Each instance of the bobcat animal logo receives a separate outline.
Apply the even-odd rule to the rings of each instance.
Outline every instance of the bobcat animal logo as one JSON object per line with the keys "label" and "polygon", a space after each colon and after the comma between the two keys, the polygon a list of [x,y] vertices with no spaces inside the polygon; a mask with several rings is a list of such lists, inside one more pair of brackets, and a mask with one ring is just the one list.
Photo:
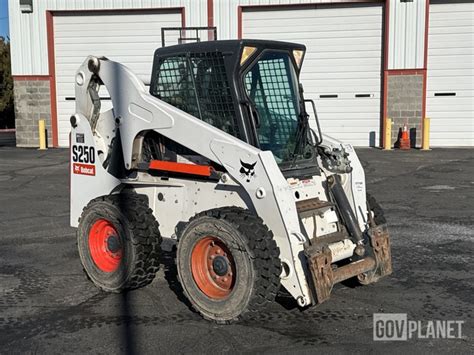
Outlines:
{"label": "bobcat animal logo", "polygon": [[241,160],[240,159],[241,165],[240,173],[242,177],[245,177],[247,182],[251,182],[250,181],[251,178],[256,176],[255,173],[255,166],[257,162],[253,163],[246,163]]}

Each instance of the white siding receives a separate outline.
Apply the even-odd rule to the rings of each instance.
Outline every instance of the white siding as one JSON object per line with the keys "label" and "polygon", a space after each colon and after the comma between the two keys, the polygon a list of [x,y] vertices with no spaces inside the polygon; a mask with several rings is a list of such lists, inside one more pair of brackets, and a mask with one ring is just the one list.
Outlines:
{"label": "white siding", "polygon": [[218,33],[218,38],[223,39],[233,39],[237,38],[238,20],[238,6],[285,5],[317,4],[322,3],[327,3],[329,0],[214,0],[214,22],[217,27]]}
{"label": "white siding", "polygon": [[271,39],[305,44],[307,49],[301,77],[305,90],[305,96],[315,100],[322,129],[326,134],[358,146],[378,145],[380,124],[383,16],[383,5],[371,5],[323,6],[312,8],[279,9],[269,10],[264,9],[243,11],[243,38]]}
{"label": "white siding", "polygon": [[[179,27],[181,23],[181,13],[174,11],[161,11],[145,15],[136,12],[106,13],[101,14],[93,13],[86,14],[73,12],[66,15],[54,15],[56,90],[58,121],[58,138],[59,146],[68,146],[68,138],[70,129],[69,118],[75,111],[74,90],[74,84],[75,72],[88,55],[104,56],[112,60],[118,61],[127,66],[140,77],[149,80],[152,68],[153,54],[155,50],[161,43],[161,27]],[[111,101],[102,101],[102,111],[111,107]],[[105,88],[101,88],[100,97],[109,98]]]}
{"label": "white siding", "polygon": [[389,52],[388,69],[408,69],[423,68],[424,64],[424,48],[426,9],[426,0],[415,0],[412,2],[402,2],[399,0],[391,0],[390,5],[389,14],[390,18],[389,23]]}
{"label": "white siding", "polygon": [[[186,26],[207,26],[207,0],[58,0],[38,0],[33,3],[34,11],[30,14],[20,14],[19,0],[10,0],[9,5],[10,27],[10,37],[12,41],[12,69],[13,75],[48,75],[48,66],[46,24],[45,10],[77,10],[179,7],[184,6],[186,10]],[[390,15],[389,38],[390,48],[388,61],[390,69],[422,68],[423,64],[424,28],[425,17],[424,12],[426,0],[416,0],[412,3],[402,3],[398,0],[390,0]],[[272,5],[301,4],[317,4],[328,0],[214,0],[214,22],[218,29],[218,39],[237,39],[238,19],[238,5]]]}
{"label": "white siding", "polygon": [[9,9],[10,33],[12,57],[12,75],[49,75],[48,64],[46,21],[46,10],[86,10],[109,9],[136,9],[178,7],[185,7],[186,26],[207,26],[207,0],[73,0],[41,0],[33,1],[33,13],[21,14],[19,7],[19,0],[9,0]]}
{"label": "white siding", "polygon": [[427,94],[427,116],[431,118],[431,146],[474,146],[474,2],[451,3],[447,1],[443,3],[433,2],[430,6],[430,22],[428,44],[428,71]]}
{"label": "white siding", "polygon": [[[388,65],[389,69],[402,69],[423,68],[424,52],[424,41],[426,0],[414,0],[413,2],[403,3],[398,0],[390,0],[389,42]],[[221,39],[228,39],[237,38],[238,22],[238,6],[283,5],[314,4],[329,2],[328,0],[228,0],[224,1],[220,0],[215,0],[214,18],[215,23],[218,29],[218,37]]]}

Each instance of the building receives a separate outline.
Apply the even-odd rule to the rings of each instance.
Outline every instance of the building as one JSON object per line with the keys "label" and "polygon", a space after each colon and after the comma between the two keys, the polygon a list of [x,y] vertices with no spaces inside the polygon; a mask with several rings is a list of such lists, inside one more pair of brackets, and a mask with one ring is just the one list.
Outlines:
{"label": "building", "polygon": [[17,146],[38,146],[37,122],[40,117],[47,119],[49,146],[68,147],[69,117],[74,111],[74,72],[88,54],[103,55],[126,64],[143,77],[149,77],[154,49],[161,45],[161,27],[216,26],[219,39],[246,38],[261,38],[299,42],[308,46],[302,76],[306,96],[315,100],[323,130],[328,134],[358,146],[381,146],[387,118],[393,119],[392,144],[397,139],[398,131],[404,123],[408,124],[413,142],[420,146],[423,116],[431,118],[431,146],[474,146],[474,40],[474,1],[420,0],[306,0],[80,0],[9,0],[12,61],[16,112]]}

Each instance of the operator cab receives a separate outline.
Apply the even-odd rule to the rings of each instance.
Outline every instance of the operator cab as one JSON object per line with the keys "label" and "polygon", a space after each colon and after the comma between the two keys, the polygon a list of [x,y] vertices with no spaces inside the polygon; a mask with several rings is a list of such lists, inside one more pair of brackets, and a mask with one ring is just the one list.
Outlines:
{"label": "operator cab", "polygon": [[[271,150],[284,175],[295,177],[302,174],[308,176],[318,173],[315,146],[320,143],[321,133],[315,134],[309,127],[302,87],[299,83],[299,76],[306,47],[299,44],[273,41],[255,40],[228,40],[191,43],[160,48],[155,51],[150,88],[150,94],[262,150]],[[185,147],[174,147],[170,151],[184,154]]]}

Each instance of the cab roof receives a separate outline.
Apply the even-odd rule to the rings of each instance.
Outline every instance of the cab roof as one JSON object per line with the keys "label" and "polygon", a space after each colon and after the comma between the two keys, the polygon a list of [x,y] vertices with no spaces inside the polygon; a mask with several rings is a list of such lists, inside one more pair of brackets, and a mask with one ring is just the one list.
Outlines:
{"label": "cab roof", "polygon": [[295,43],[269,40],[245,39],[240,39],[238,40],[222,40],[197,42],[175,45],[159,48],[155,51],[155,56],[163,56],[180,54],[185,53],[191,53],[222,52],[240,52],[241,48],[246,46],[255,47],[261,50],[267,48],[271,49],[290,50],[301,50],[306,51],[306,47],[304,45]]}

